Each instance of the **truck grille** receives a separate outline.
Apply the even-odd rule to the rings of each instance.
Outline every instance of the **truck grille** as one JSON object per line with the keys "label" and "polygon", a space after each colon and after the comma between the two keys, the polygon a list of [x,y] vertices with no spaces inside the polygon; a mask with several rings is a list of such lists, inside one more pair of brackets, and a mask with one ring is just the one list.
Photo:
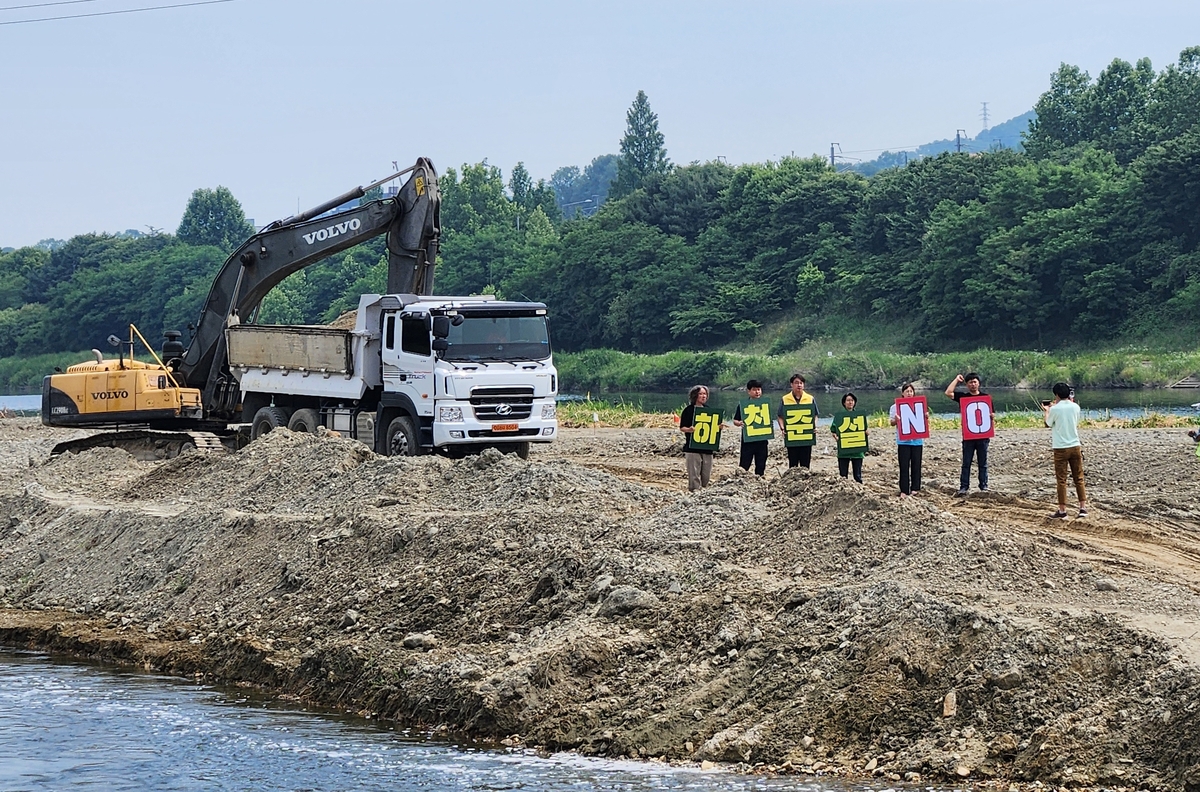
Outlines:
{"label": "truck grille", "polygon": [[514,421],[528,419],[532,413],[533,387],[479,387],[472,390],[470,400],[476,419],[482,421]]}

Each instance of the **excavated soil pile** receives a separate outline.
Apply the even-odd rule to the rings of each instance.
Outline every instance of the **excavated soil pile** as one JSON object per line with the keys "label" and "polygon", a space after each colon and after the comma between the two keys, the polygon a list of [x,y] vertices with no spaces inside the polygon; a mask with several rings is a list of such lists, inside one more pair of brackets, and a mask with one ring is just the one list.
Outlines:
{"label": "excavated soil pile", "polygon": [[[1007,778],[1061,784],[1200,789],[1200,679],[1195,631],[1199,566],[1192,513],[1133,464],[1097,468],[1096,483],[1109,482],[1095,518],[1062,526],[1044,519],[1046,506],[1026,499],[1045,492],[1043,437],[997,444],[995,469],[1009,465],[1009,492],[954,500],[936,491],[953,485],[955,438],[936,438],[928,449],[933,492],[920,499],[896,500],[884,476],[893,457],[870,458],[866,488],[824,472],[830,462],[758,480],[719,462],[719,481],[699,494],[680,493],[676,438],[669,432],[580,432],[525,461],[491,451],[466,459],[380,458],[353,441],[275,431],[232,455],[188,454],[167,462],[141,463],[112,448],[46,460],[52,441],[17,420],[0,430],[0,603],[0,639],[266,686],[289,695],[404,722],[599,754],[736,762],[802,772],[881,776],[891,780]],[[1109,431],[1084,441],[1112,460],[1138,453],[1139,435]]]}

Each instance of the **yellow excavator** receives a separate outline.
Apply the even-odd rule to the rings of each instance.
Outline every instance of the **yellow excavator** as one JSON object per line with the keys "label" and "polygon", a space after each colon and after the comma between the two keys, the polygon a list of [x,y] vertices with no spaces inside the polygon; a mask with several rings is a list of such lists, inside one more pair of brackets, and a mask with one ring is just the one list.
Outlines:
{"label": "yellow excavator", "polygon": [[[183,386],[172,369],[163,363],[135,326],[131,324],[128,342],[111,335],[108,341],[119,349],[117,358],[106,360],[100,350],[93,349],[94,361],[77,364],[43,379],[43,417],[45,424],[119,430],[123,427],[138,427],[66,442],[55,447],[54,452],[77,451],[99,445],[124,447],[136,456],[145,459],[171,458],[188,449],[217,450],[223,448],[221,436],[201,429],[205,423],[200,389]],[[153,364],[134,358],[135,339],[139,340],[153,358]],[[182,348],[177,340],[169,339],[163,350],[170,353],[172,342]]]}

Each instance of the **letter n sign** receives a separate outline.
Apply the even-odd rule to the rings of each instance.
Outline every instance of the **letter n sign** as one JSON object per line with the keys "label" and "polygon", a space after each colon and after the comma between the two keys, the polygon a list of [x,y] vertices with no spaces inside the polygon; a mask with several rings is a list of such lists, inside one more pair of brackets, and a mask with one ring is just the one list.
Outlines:
{"label": "letter n sign", "polygon": [[928,419],[927,399],[924,395],[905,398],[898,398],[895,402],[897,422],[898,439],[902,441],[910,441],[920,439],[926,439],[930,437],[930,429]]}
{"label": "letter n sign", "polygon": [[959,403],[963,440],[973,440],[990,438],[994,436],[994,423],[991,397],[986,395],[962,397]]}

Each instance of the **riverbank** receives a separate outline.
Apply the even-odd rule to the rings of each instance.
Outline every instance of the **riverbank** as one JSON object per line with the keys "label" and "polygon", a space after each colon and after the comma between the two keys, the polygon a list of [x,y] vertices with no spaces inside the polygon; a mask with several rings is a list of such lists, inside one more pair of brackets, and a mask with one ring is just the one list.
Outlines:
{"label": "riverbank", "polygon": [[1097,429],[1084,432],[1093,509],[1089,518],[1051,522],[1053,484],[1044,431],[1008,430],[992,442],[992,492],[957,500],[958,437],[938,431],[926,449],[925,495],[902,502],[893,491],[894,448],[881,430],[862,487],[835,477],[835,460],[819,447],[813,472],[785,471],[780,447],[763,481],[740,472],[729,454],[718,456],[713,488],[686,494],[677,434],[673,429],[573,430],[526,461],[490,453],[470,459],[379,458],[349,440],[275,432],[234,454],[142,463],[109,448],[47,460],[52,444],[71,435],[27,419],[0,420],[0,642],[49,648],[192,676],[258,685],[281,694],[417,726],[601,755],[735,763],[743,768],[915,782],[1013,780],[1053,784],[1179,789],[1200,783],[1200,514],[1194,445],[1177,429]]}
{"label": "riverbank", "polygon": [[578,392],[595,391],[680,390],[699,383],[724,388],[740,388],[750,377],[764,381],[768,389],[785,390],[792,373],[804,374],[811,390],[820,387],[897,389],[904,381],[915,381],[940,390],[959,373],[978,372],[988,387],[1018,387],[1048,389],[1056,382],[1066,381],[1077,387],[1128,388],[1165,387],[1200,372],[1200,352],[1188,353],[1133,348],[1099,352],[1067,353],[981,349],[971,352],[913,354],[837,348],[826,342],[813,342],[796,351],[778,355],[676,351],[650,356],[603,349],[554,354],[564,390]]}

